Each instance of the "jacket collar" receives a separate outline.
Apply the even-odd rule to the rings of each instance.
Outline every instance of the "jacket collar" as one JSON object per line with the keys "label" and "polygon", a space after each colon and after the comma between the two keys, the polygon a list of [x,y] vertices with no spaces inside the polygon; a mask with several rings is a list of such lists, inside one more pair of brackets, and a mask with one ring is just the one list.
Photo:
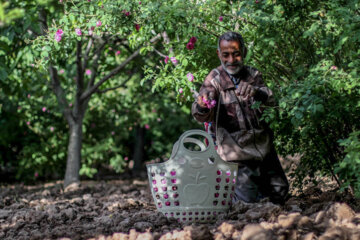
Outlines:
{"label": "jacket collar", "polygon": [[[235,88],[235,86],[229,75],[224,69],[222,66],[223,65],[221,65],[217,67],[218,72],[219,70],[220,76],[220,86],[221,86],[223,90],[234,88]],[[247,67],[245,65],[240,72],[239,75],[240,79],[243,80],[247,81],[248,77],[249,73],[248,75]]]}

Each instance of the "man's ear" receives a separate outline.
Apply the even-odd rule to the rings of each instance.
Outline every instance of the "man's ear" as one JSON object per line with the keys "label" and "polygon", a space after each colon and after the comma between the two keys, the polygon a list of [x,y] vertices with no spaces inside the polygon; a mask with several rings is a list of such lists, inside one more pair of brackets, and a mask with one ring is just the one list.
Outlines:
{"label": "man's ear", "polygon": [[247,48],[245,46],[244,49],[243,59],[245,59],[247,55]]}
{"label": "man's ear", "polygon": [[220,53],[218,48],[216,51],[217,55],[219,58],[220,60]]}

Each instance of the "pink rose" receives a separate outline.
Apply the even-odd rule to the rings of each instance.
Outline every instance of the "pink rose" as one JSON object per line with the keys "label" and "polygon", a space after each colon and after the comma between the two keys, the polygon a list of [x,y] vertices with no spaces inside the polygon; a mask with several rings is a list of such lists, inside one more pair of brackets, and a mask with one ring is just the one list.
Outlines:
{"label": "pink rose", "polygon": [[93,35],[93,31],[91,30],[89,30],[88,33],[89,36]]}
{"label": "pink rose", "polygon": [[120,55],[121,51],[118,50],[118,52],[117,50],[115,54],[116,56]]}
{"label": "pink rose", "polygon": [[39,176],[38,172],[35,172],[34,175],[36,178]]}
{"label": "pink rose", "polygon": [[64,32],[63,31],[62,29],[58,29],[56,33],[56,35],[58,35],[62,36]]}
{"label": "pink rose", "polygon": [[64,69],[60,69],[59,72],[59,74],[63,74],[64,73]]}
{"label": "pink rose", "polygon": [[183,88],[180,88],[179,91],[180,94],[184,93],[183,92]]}
{"label": "pink rose", "polygon": [[113,131],[112,130],[111,135],[115,135],[115,132]]}
{"label": "pink rose", "polygon": [[139,24],[135,24],[135,28],[137,32],[138,30],[139,32],[140,26]]}
{"label": "pink rose", "polygon": [[76,28],[75,31],[75,33],[79,36],[83,35],[82,34],[82,32],[80,28]]}
{"label": "pink rose", "polygon": [[62,38],[61,35],[55,34],[55,36],[54,37],[57,42],[60,42]]}
{"label": "pink rose", "polygon": [[128,157],[127,156],[123,158],[125,159],[123,160],[128,161]]}
{"label": "pink rose", "polygon": [[215,107],[216,105],[216,100],[210,100],[212,101],[208,100],[205,100],[204,98],[202,99],[203,101],[206,105],[206,107],[210,109],[211,108]]}
{"label": "pink rose", "polygon": [[125,15],[128,16],[130,15],[130,12],[125,12]]}
{"label": "pink rose", "polygon": [[173,64],[177,64],[178,62],[178,61],[175,57],[171,57],[170,59]]}
{"label": "pink rose", "polygon": [[223,20],[223,16],[220,16],[219,19],[220,22],[224,21]]}
{"label": "pink rose", "polygon": [[193,73],[189,73],[186,75],[188,80],[191,82],[193,82],[194,78],[195,77],[191,74]]}
{"label": "pink rose", "polygon": [[26,96],[29,98],[32,96],[29,94]]}
{"label": "pink rose", "polygon": [[89,69],[86,69],[85,75],[86,74],[87,75],[91,75],[92,73],[93,72]]}
{"label": "pink rose", "polygon": [[32,122],[28,121],[26,123],[27,125],[31,125],[29,124]]}
{"label": "pink rose", "polygon": [[196,37],[191,37],[189,41],[190,42],[194,44],[196,43],[197,39]]}
{"label": "pink rose", "polygon": [[145,128],[148,129],[150,129],[150,126],[147,124],[145,124]]}
{"label": "pink rose", "polygon": [[333,70],[337,70],[338,69],[337,66],[334,65],[333,67],[332,65],[330,69]]}
{"label": "pink rose", "polygon": [[188,42],[186,46],[187,49],[190,50],[194,49],[194,43],[190,42]]}
{"label": "pink rose", "polygon": [[50,131],[53,132],[54,131],[54,127],[50,127]]}
{"label": "pink rose", "polygon": [[170,58],[168,57],[170,56],[166,56],[164,60],[165,64],[167,64]]}
{"label": "pink rose", "polygon": [[99,19],[99,21],[97,21],[96,26],[98,27],[102,25],[102,23]]}
{"label": "pink rose", "polygon": [[42,110],[44,112],[46,112],[46,107],[43,107]]}

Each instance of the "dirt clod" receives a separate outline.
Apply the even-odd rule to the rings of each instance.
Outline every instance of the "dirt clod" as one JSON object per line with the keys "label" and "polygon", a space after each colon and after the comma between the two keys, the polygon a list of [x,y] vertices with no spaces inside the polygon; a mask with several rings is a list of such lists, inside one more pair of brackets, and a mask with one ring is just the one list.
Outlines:
{"label": "dirt clod", "polygon": [[246,226],[245,225],[241,238],[241,240],[269,240],[274,239],[273,236],[272,232],[269,230],[264,229],[264,228],[257,224],[250,224]]}

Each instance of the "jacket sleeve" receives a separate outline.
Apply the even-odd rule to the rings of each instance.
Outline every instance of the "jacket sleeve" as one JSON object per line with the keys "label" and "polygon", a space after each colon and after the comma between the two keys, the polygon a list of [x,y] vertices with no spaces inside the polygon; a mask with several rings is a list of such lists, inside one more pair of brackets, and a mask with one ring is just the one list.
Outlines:
{"label": "jacket sleeve", "polygon": [[254,97],[254,100],[259,101],[261,101],[264,105],[269,106],[273,106],[275,105],[275,101],[272,90],[270,88],[266,87],[263,81],[262,77],[262,73],[259,71],[254,69],[254,84],[257,88],[257,91]]}
{"label": "jacket sleeve", "polygon": [[[217,105],[213,108],[209,109],[200,107],[197,103],[196,99],[192,105],[192,114],[195,119],[199,122],[210,122],[214,121],[214,116],[216,112],[217,106]],[[213,92],[215,100],[218,101],[218,98],[219,94],[215,87],[214,86],[214,79],[217,74],[213,69],[205,79],[199,91],[200,96],[201,95],[206,92]]]}

